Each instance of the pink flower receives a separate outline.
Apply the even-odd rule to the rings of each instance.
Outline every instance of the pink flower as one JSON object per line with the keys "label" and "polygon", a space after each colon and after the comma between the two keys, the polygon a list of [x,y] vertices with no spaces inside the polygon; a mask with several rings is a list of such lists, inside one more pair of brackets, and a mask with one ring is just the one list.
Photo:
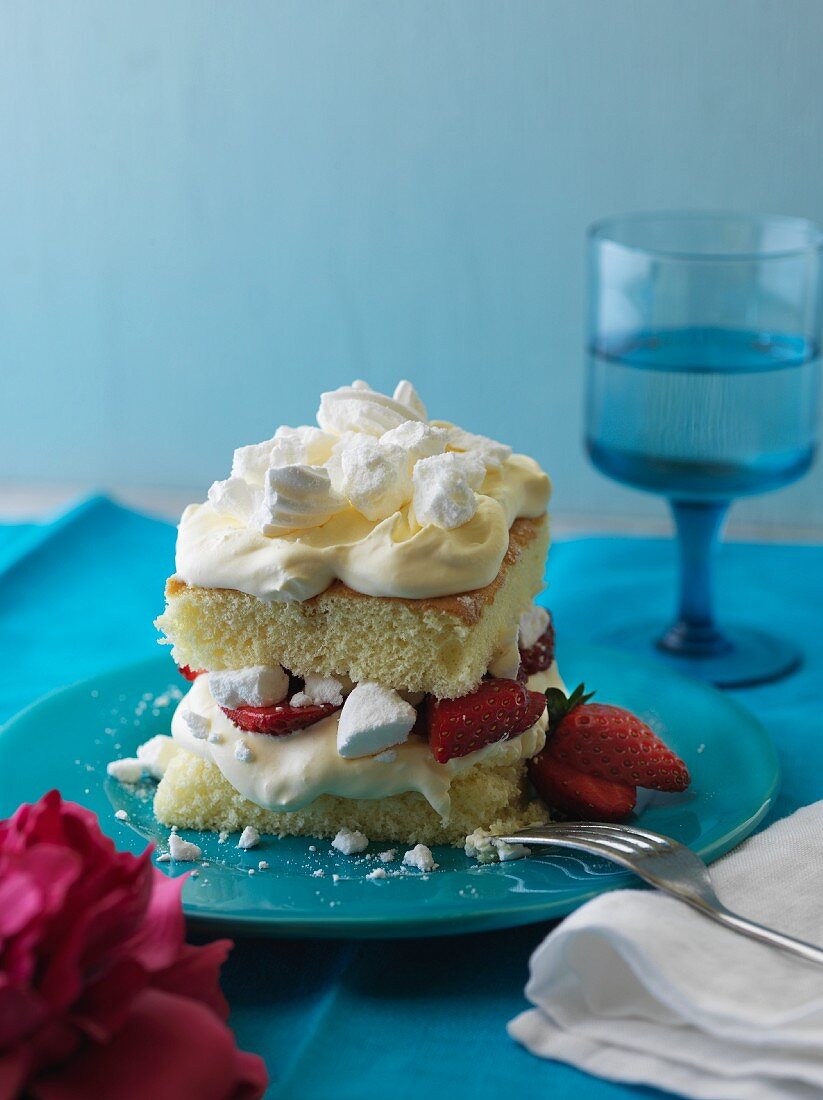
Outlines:
{"label": "pink flower", "polygon": [[34,805],[22,805],[10,820],[0,822],[0,1100],[25,1096],[40,1100],[255,1100],[263,1095],[268,1078],[260,1057],[240,1052],[225,1021],[229,1011],[218,985],[219,970],[232,945],[225,940],[198,947],[187,945],[180,896],[183,879],[168,879],[151,865],[151,848],[138,857],[117,851],[100,830],[95,815],[52,791]]}

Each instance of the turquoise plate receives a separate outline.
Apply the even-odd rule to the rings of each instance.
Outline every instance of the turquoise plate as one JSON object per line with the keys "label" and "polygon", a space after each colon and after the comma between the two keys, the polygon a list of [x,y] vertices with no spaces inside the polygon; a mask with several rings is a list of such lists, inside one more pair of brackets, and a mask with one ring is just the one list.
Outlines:
{"label": "turquoise plate", "polygon": [[[202,846],[204,865],[159,864],[167,875],[196,870],[182,890],[186,914],[193,921],[251,934],[364,937],[436,935],[507,927],[562,916],[598,893],[637,884],[630,874],[592,858],[546,852],[522,861],[482,866],[450,847],[434,850],[440,869],[426,876],[397,862],[382,864],[373,855],[391,846],[374,842],[368,849],[373,858],[344,856],[332,850],[328,841],[267,837],[253,851],[238,850],[236,834],[221,844],[216,836],[185,831],[182,835]],[[694,781],[686,795],[651,796],[638,815],[644,826],[677,838],[711,861],[726,852],[754,829],[773,801],[778,775],[775,751],[762,725],[729,696],[633,657],[566,640],[558,658],[567,684],[585,681],[598,689],[599,699],[626,706],[646,719],[687,762]],[[133,755],[136,746],[154,734],[168,732],[171,709],[185,686],[171,671],[168,657],[158,658],[120,669],[49,695],[17,716],[0,731],[0,818],[51,788],[97,812],[102,826],[121,849],[140,852],[149,840],[165,851],[169,831],[157,823],[152,812],[153,782],[127,788],[106,776],[106,763],[115,757]],[[387,868],[388,878],[369,880],[365,876],[377,866]]]}

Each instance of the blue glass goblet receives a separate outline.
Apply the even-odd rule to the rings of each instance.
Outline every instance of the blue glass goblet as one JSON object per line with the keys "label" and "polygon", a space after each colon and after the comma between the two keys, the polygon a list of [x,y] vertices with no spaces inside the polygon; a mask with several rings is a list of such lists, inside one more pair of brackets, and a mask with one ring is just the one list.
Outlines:
{"label": "blue glass goblet", "polygon": [[798,218],[686,212],[630,215],[596,223],[589,232],[589,352],[586,427],[586,447],[595,466],[607,476],[634,487],[666,496],[672,507],[681,555],[680,605],[676,622],[663,632],[651,624],[629,625],[609,640],[632,649],[655,649],[684,671],[723,686],[740,686],[775,679],[797,668],[801,656],[793,644],[751,626],[718,627],[713,610],[712,573],[722,525],[734,498],[780,488],[804,475],[815,456],[823,235],[813,224]]}

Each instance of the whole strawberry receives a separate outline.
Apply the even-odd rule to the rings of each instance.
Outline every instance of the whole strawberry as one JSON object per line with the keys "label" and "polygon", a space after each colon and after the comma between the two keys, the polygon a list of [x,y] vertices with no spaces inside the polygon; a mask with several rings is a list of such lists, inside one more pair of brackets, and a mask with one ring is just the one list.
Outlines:
{"label": "whole strawberry", "polygon": [[530,775],[538,793],[547,803],[570,815],[605,820],[618,820],[634,807],[637,786],[676,793],[685,790],[691,781],[687,767],[644,722],[627,710],[617,706],[588,702],[592,697],[581,684],[568,698],[559,689],[548,689],[546,696],[550,724],[546,746],[541,754],[530,763]]}
{"label": "whole strawberry", "polygon": [[568,699],[559,689],[549,689],[546,693],[550,724],[546,750],[550,756],[593,777],[662,791],[677,792],[685,790],[691,780],[685,765],[642,720],[624,708],[612,705],[587,702],[593,696],[585,694],[584,685],[580,685]]}

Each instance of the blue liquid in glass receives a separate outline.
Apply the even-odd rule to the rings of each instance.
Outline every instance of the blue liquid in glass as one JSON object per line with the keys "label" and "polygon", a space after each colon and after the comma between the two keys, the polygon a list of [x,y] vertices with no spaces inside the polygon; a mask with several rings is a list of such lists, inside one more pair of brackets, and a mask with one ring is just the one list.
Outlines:
{"label": "blue liquid in glass", "polygon": [[708,327],[688,327],[640,332],[623,341],[592,347],[589,360],[590,379],[587,413],[587,446],[594,464],[607,476],[636,487],[678,499],[721,500],[776,489],[798,478],[808,469],[814,459],[819,350],[800,336]]}

